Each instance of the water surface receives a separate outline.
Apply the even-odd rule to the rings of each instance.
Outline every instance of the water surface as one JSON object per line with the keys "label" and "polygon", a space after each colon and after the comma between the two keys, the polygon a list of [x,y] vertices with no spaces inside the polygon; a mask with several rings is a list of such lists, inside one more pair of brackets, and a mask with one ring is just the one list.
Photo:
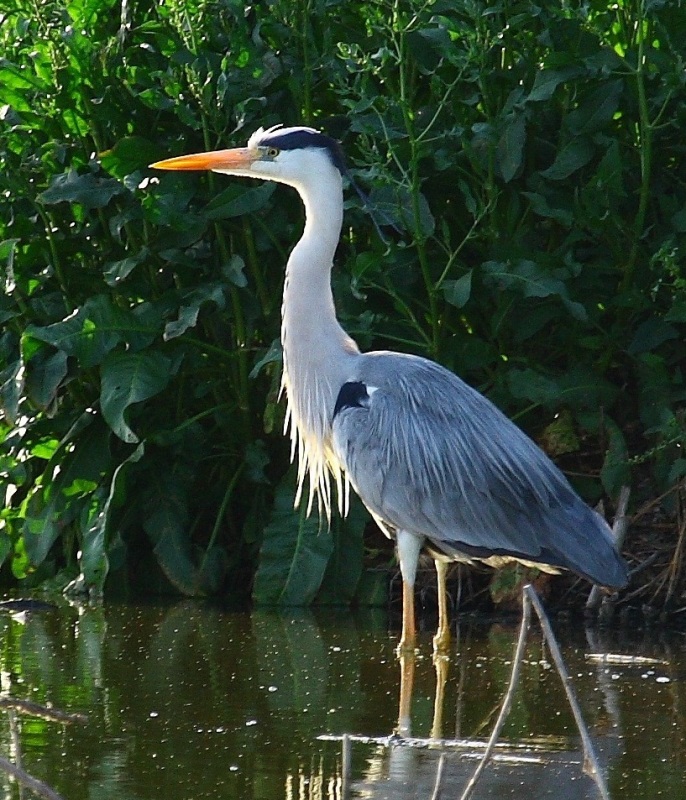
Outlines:
{"label": "water surface", "polygon": [[[48,783],[67,800],[113,800],[233,798],[244,800],[332,800],[343,797],[340,735],[352,734],[350,779],[344,784],[351,798],[431,798],[440,754],[444,752],[443,797],[457,797],[474,767],[478,747],[432,746],[428,739],[486,739],[508,679],[518,622],[463,621],[445,672],[443,702],[435,708],[437,674],[428,633],[421,639],[414,680],[411,731],[415,746],[387,743],[398,722],[399,665],[395,653],[397,634],[388,632],[384,613],[228,611],[189,601],[172,604],[107,604],[101,607],[64,607],[22,615],[0,614],[0,664],[3,694],[88,714],[87,724],[64,724],[22,715],[14,739],[7,715],[0,714],[0,755],[20,759],[24,770]],[[686,660],[684,636],[637,629],[629,632],[584,631],[580,624],[557,626],[574,684],[614,798],[686,798],[684,672]],[[591,780],[582,773],[579,739],[562,688],[538,632],[532,630],[521,682],[502,740],[501,760],[489,766],[474,797],[579,799],[599,796]],[[589,654],[605,652],[642,657],[642,663],[603,664],[589,659]],[[0,775],[4,798],[20,797],[16,783]]]}

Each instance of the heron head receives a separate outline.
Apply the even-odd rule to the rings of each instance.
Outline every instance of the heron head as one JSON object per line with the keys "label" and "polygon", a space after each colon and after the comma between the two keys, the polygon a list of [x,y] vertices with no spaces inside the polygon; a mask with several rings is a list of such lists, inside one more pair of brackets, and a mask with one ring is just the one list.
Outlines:
{"label": "heron head", "polygon": [[226,174],[266,179],[297,186],[314,174],[333,169],[344,175],[346,170],[342,150],[338,142],[314,129],[306,127],[287,127],[275,126],[268,129],[260,128],[251,136],[246,147],[199,153],[164,160],[152,164],[151,168],[173,170],[209,170]]}

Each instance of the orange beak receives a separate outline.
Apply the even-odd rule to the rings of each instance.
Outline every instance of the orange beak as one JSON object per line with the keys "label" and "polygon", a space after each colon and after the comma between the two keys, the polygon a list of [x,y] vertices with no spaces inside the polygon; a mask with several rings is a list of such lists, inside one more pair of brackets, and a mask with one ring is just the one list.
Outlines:
{"label": "orange beak", "polygon": [[169,170],[182,170],[186,171],[197,170],[221,170],[248,169],[258,157],[257,153],[247,148],[230,149],[199,153],[177,157],[156,162],[150,165],[151,168]]}

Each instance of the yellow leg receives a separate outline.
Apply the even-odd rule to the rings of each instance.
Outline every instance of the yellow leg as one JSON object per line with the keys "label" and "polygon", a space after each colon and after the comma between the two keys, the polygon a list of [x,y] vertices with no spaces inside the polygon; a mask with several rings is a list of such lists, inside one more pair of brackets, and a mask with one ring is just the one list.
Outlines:
{"label": "yellow leg", "polygon": [[414,652],[416,641],[415,607],[414,596],[414,586],[403,580],[402,590],[403,602],[403,612],[402,631],[401,638],[398,649],[399,653]]}
{"label": "yellow leg", "polygon": [[443,728],[443,717],[445,690],[449,668],[449,658],[443,654],[434,651],[433,660],[436,676],[436,686],[432,727],[431,734],[431,739],[441,739]]}
{"label": "yellow leg", "polygon": [[407,737],[411,735],[411,709],[415,668],[415,655],[413,651],[406,650],[400,653],[399,658],[401,671],[400,678],[400,691],[397,733],[402,736]]}
{"label": "yellow leg", "polygon": [[434,563],[436,568],[437,578],[438,608],[439,615],[437,632],[433,639],[434,649],[435,652],[444,652],[449,650],[451,638],[449,614],[447,599],[446,577],[448,565],[446,561],[436,559]]}

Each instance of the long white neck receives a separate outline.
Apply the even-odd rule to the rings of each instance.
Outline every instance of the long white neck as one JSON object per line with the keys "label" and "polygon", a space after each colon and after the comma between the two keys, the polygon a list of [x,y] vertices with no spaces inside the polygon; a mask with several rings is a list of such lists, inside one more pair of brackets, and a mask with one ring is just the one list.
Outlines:
{"label": "long white neck", "polygon": [[317,495],[320,510],[330,516],[331,506],[330,471],[339,487],[339,506],[344,506],[340,471],[331,451],[331,422],[337,394],[350,373],[350,362],[359,352],[355,343],[342,329],[336,318],[331,286],[331,268],[342,225],[343,209],[342,184],[340,174],[333,166],[296,186],[305,205],[306,221],[302,237],[293,250],[288,261],[283,296],[281,336],[284,356],[283,386],[287,394],[288,406],[286,424],[290,429],[293,454],[298,453],[298,502],[306,474],[309,473],[310,491],[308,511]]}

